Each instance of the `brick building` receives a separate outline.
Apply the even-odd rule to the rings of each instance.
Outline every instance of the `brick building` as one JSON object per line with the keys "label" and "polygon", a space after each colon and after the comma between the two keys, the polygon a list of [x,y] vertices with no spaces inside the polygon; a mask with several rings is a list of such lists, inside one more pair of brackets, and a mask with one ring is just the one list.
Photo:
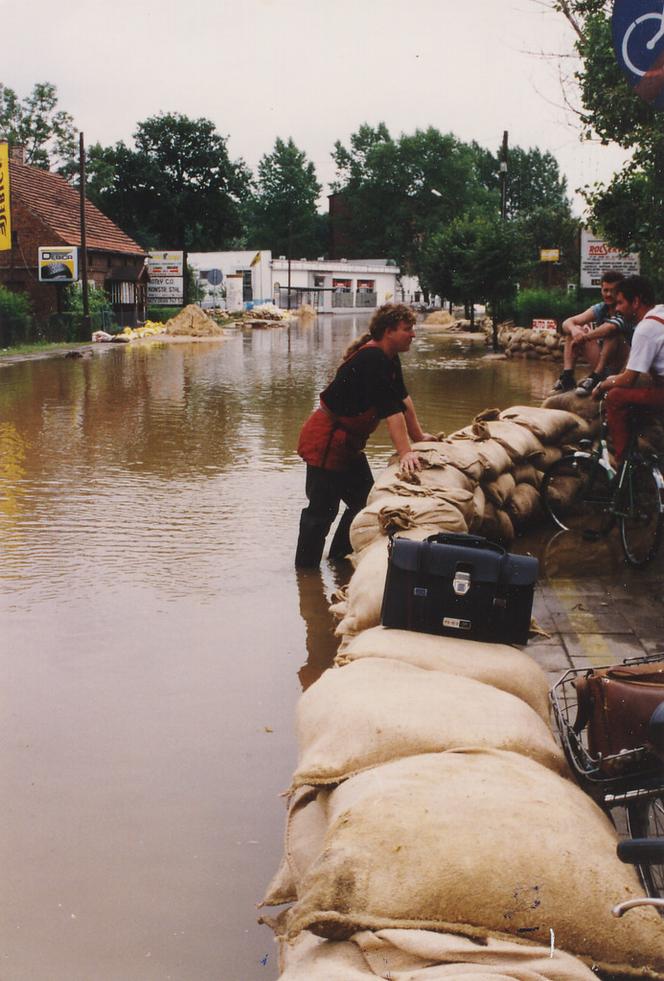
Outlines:
{"label": "brick building", "polygon": [[[38,322],[46,322],[53,313],[61,312],[63,285],[38,281],[38,247],[80,246],[80,194],[61,175],[25,165],[22,146],[10,149],[10,180],[12,235],[12,249],[0,252],[0,284],[14,291],[29,294]],[[147,273],[144,250],[91,203],[86,200],[85,209],[89,284],[107,291],[116,321],[122,325],[135,325],[138,319],[145,319]]]}

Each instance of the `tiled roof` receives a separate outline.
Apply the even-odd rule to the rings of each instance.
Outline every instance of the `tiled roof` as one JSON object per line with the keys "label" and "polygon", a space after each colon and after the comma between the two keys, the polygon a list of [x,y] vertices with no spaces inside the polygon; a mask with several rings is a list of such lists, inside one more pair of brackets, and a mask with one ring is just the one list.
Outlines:
{"label": "tiled roof", "polygon": [[[10,165],[11,195],[16,195],[29,210],[40,218],[54,233],[62,243],[73,246],[81,244],[80,227],[80,198],[78,190],[73,187],[60,175],[12,161]],[[86,220],[86,240],[88,249],[133,254],[146,255],[145,251],[87,199],[85,208]]]}

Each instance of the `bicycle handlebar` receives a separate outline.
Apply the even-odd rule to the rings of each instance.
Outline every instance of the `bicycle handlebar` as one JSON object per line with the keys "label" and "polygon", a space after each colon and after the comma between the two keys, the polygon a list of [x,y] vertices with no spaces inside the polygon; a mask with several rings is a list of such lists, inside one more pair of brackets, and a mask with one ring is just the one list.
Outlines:
{"label": "bicycle handlebar", "polygon": [[664,862],[664,837],[657,838],[642,838],[625,840],[620,842],[617,847],[617,856],[623,863],[637,865],[659,864]]}

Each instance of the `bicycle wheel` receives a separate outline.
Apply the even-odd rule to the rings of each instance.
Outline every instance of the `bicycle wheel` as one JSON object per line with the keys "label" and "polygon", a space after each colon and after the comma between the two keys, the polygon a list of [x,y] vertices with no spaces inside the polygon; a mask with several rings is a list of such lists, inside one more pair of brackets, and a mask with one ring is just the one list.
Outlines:
{"label": "bicycle wheel", "polygon": [[542,483],[542,497],[546,510],[560,529],[602,534],[609,530],[612,520],[611,506],[612,494],[611,480],[606,470],[594,455],[577,453],[564,456],[550,468]]}
{"label": "bicycle wheel", "polygon": [[[627,807],[626,814],[629,833],[632,838],[651,838],[664,836],[664,800],[660,796],[649,799],[630,803]],[[651,864],[638,867],[639,875],[649,896],[656,898],[664,898],[664,864]]]}
{"label": "bicycle wheel", "polygon": [[662,477],[657,469],[645,461],[639,461],[630,465],[622,491],[619,518],[621,539],[626,559],[632,566],[642,566],[651,560],[656,554],[661,541],[664,518],[662,511]]}

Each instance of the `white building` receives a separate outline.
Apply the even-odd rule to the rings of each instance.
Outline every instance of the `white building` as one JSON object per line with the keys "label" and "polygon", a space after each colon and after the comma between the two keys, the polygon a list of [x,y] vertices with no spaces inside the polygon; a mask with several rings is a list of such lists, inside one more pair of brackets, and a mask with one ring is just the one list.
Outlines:
{"label": "white building", "polygon": [[273,258],[270,250],[214,253],[189,253],[188,260],[205,292],[203,307],[217,306],[233,310],[245,305],[270,302],[283,308],[297,308],[305,302],[323,313],[375,308],[386,302],[401,302],[400,268],[388,260],[327,260],[287,259],[283,256]]}

